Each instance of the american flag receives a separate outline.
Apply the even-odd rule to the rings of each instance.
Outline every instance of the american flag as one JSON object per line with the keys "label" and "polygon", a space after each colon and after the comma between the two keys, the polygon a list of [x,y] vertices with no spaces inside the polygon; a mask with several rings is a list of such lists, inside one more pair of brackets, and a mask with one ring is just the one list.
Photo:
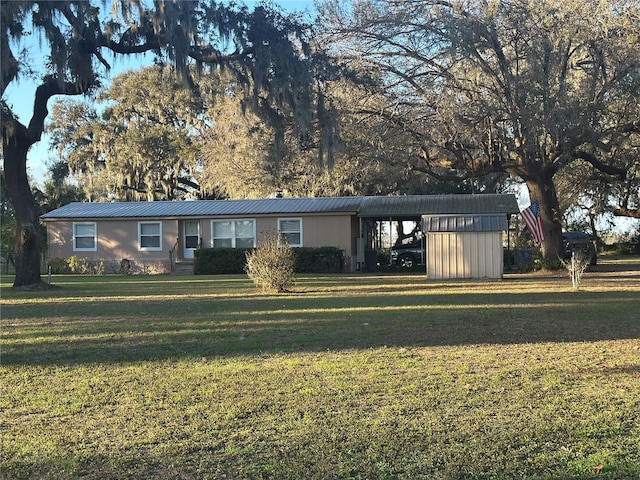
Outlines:
{"label": "american flag", "polygon": [[535,241],[536,245],[540,245],[544,239],[544,234],[540,214],[539,204],[537,200],[521,212],[521,217],[529,229]]}

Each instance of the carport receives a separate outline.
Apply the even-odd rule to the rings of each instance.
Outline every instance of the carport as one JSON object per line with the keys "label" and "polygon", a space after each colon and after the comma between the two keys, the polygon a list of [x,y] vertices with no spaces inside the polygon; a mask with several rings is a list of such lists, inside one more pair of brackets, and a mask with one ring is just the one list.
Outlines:
{"label": "carport", "polygon": [[[429,279],[462,278],[501,278],[504,267],[503,244],[509,245],[509,216],[520,212],[514,194],[465,194],[380,197],[364,197],[358,212],[360,232],[357,241],[357,261],[360,269],[372,266],[370,262],[375,260],[379,249],[390,245],[393,238],[392,225],[400,225],[404,222],[417,222],[425,233],[426,273]],[[381,225],[389,225],[387,245],[381,245],[383,238]]]}

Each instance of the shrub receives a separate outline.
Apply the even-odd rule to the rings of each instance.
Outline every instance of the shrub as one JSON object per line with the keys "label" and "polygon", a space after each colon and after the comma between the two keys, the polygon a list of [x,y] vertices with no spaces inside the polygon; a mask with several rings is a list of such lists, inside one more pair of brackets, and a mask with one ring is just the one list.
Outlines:
{"label": "shrub", "polygon": [[169,274],[171,270],[169,264],[161,261],[144,261],[142,262],[138,262],[133,264],[133,269],[129,273],[144,275],[158,275]]}
{"label": "shrub", "polygon": [[[253,250],[251,249],[217,248],[196,249],[195,256],[195,274],[238,274],[246,272],[246,253]],[[344,256],[343,251],[335,247],[301,247],[291,249],[294,256],[294,272],[299,273],[341,273],[344,269]]]}
{"label": "shrub", "polygon": [[245,272],[246,252],[251,251],[247,249],[221,248],[207,248],[195,250],[194,269],[196,274],[238,274]]}
{"label": "shrub", "polygon": [[51,268],[51,273],[56,274],[68,274],[72,273],[67,260],[62,258],[57,257],[50,259],[49,264]]}
{"label": "shrub", "polygon": [[91,275],[98,275],[104,273],[105,266],[103,260],[97,261],[93,261],[87,258],[83,257],[73,256],[69,257],[66,261],[72,274]]}
{"label": "shrub", "polygon": [[574,252],[570,260],[561,260],[562,265],[568,270],[572,283],[572,288],[577,291],[580,288],[582,276],[590,264],[590,257],[582,252]]}
{"label": "shrub", "polygon": [[546,261],[542,258],[536,257],[524,264],[519,268],[519,273],[528,273],[542,270],[553,271],[561,270],[563,268],[563,264],[561,259]]}
{"label": "shrub", "polygon": [[636,240],[634,241],[626,242],[617,244],[617,249],[619,254],[626,255],[636,255],[640,254],[640,243]]}
{"label": "shrub", "polygon": [[295,257],[295,271],[298,273],[339,273],[343,271],[344,257],[342,250],[335,247],[322,247],[318,248],[306,247],[292,249]]}
{"label": "shrub", "polygon": [[135,275],[146,274],[151,275],[166,274],[170,273],[170,266],[165,262],[160,261],[138,262],[129,259],[117,260],[113,259],[109,260],[94,260],[84,257],[79,257],[74,255],[65,259],[56,257],[49,260],[48,264],[51,268],[51,274],[69,274],[92,275],[115,274],[131,274]]}
{"label": "shrub", "polygon": [[119,264],[117,272],[121,274],[132,274],[135,268],[135,264],[134,261],[127,259],[122,259]]}
{"label": "shrub", "polygon": [[292,249],[286,242],[282,242],[280,234],[276,232],[268,231],[260,241],[257,249],[246,253],[246,271],[248,275],[253,281],[255,285],[261,287],[264,291],[286,292],[295,282],[295,256]]}

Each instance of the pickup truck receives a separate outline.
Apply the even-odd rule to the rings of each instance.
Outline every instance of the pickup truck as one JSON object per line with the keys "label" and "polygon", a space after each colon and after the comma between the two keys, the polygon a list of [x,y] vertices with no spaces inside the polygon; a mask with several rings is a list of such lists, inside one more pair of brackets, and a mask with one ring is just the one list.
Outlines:
{"label": "pickup truck", "polygon": [[404,238],[399,238],[390,249],[391,263],[397,265],[403,269],[409,270],[414,268],[417,265],[424,265],[426,261],[425,248],[425,237],[422,231],[414,231],[412,235]]}

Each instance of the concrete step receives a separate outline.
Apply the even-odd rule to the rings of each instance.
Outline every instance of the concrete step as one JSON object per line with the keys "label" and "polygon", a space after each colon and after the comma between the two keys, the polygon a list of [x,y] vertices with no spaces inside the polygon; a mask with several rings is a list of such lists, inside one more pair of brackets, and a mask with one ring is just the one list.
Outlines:
{"label": "concrete step", "polygon": [[194,264],[190,262],[179,262],[174,265],[174,268],[171,274],[174,275],[194,275]]}

